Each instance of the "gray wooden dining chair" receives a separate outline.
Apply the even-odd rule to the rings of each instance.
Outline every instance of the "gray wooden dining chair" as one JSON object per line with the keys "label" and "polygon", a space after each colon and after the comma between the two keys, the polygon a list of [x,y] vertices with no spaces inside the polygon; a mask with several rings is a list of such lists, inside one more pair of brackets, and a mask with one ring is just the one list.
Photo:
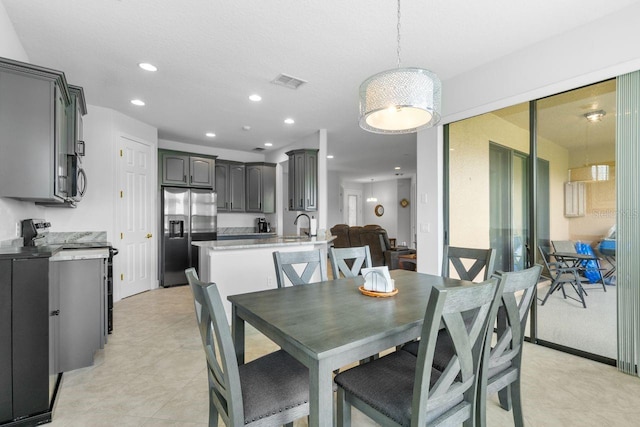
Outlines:
{"label": "gray wooden dining chair", "polygon": [[[424,319],[417,357],[405,351],[396,351],[369,363],[352,368],[337,375],[334,380],[338,387],[337,407],[338,426],[348,426],[351,422],[351,406],[355,407],[381,425],[406,426],[421,426],[458,425],[462,423],[469,426],[474,424],[477,395],[477,378],[483,347],[487,333],[488,319],[494,317],[498,306],[496,295],[501,295],[501,284],[496,278],[484,282],[455,288],[445,288],[433,287],[430,292]],[[441,322],[452,338],[456,355],[442,372],[432,368],[434,353]],[[468,328],[463,318],[462,313],[474,313]]]}
{"label": "gray wooden dining chair", "polygon": [[245,426],[276,426],[286,424],[292,427],[294,419],[309,415],[309,380],[308,369],[283,350],[276,351],[239,366],[225,312],[216,284],[200,282],[194,268],[189,268],[185,272],[193,294],[196,316],[206,357],[209,388],[209,427],[218,426],[218,415],[226,426],[240,427]]}
{"label": "gray wooden dining chair", "polygon": [[459,278],[463,280],[476,281],[480,273],[483,272],[481,280],[486,280],[492,275],[494,271],[495,249],[483,249],[456,247],[445,245],[443,252],[443,263],[441,277],[451,277],[451,266]]}
{"label": "gray wooden dining chair", "polygon": [[341,274],[347,278],[359,276],[360,271],[363,267],[368,268],[372,267],[372,264],[370,250],[368,245],[360,247],[339,248],[331,247],[329,250],[329,258],[331,263],[334,279],[339,279]]}
{"label": "gray wooden dining chair", "polygon": [[[502,284],[502,293],[496,318],[489,319],[489,331],[484,348],[479,381],[476,425],[486,426],[486,396],[498,393],[501,407],[508,411],[513,408],[514,425],[520,427],[524,425],[520,388],[523,343],[528,314],[542,269],[539,264],[525,270],[497,274],[493,277],[500,277]],[[434,357],[433,367],[442,372],[455,354],[453,342],[445,330],[441,330],[438,335]],[[410,343],[402,349],[417,357],[418,351],[417,343]],[[492,344],[494,323],[496,327],[496,342]]]}
{"label": "gray wooden dining chair", "polygon": [[315,250],[306,251],[286,252],[274,251],[273,255],[276,273],[277,284],[279,288],[285,287],[286,279],[293,285],[299,285],[311,283],[317,270],[319,270],[319,274],[318,281],[327,281],[327,264],[326,259],[321,250],[317,249]]}

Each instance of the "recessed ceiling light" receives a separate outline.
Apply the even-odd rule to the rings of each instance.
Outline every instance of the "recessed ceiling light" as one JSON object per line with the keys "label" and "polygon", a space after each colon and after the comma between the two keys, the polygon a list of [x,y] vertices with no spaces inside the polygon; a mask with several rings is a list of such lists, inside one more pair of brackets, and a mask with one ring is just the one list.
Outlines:
{"label": "recessed ceiling light", "polygon": [[256,94],[253,94],[249,96],[249,99],[254,102],[258,102],[262,100],[262,97],[260,95]]}
{"label": "recessed ceiling light", "polygon": [[216,134],[212,132],[208,132],[204,135],[211,138],[212,138],[216,136]]}
{"label": "recessed ceiling light", "polygon": [[139,63],[138,66],[142,69],[146,71],[154,72],[157,71],[157,67],[152,64],[148,63]]}
{"label": "recessed ceiling light", "polygon": [[327,159],[332,159],[335,157],[332,155],[327,155]]}
{"label": "recessed ceiling light", "polygon": [[402,167],[397,166],[393,169],[398,170],[402,169],[400,168]]}
{"label": "recessed ceiling light", "polygon": [[140,106],[144,106],[145,104],[145,102],[139,99],[134,99],[130,101],[133,105]]}
{"label": "recessed ceiling light", "polygon": [[243,127],[242,125],[242,129],[245,131],[248,131],[252,128],[248,125],[244,125]]}
{"label": "recessed ceiling light", "polygon": [[270,142],[267,142],[263,144],[268,147],[270,147],[274,145]]}
{"label": "recessed ceiling light", "polygon": [[293,124],[295,123],[294,119],[290,118],[286,118],[284,121],[285,124]]}

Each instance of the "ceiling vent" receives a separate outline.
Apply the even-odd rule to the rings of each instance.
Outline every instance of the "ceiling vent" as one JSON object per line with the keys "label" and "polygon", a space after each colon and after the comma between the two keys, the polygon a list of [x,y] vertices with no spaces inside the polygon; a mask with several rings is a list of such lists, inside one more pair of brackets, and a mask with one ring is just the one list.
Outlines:
{"label": "ceiling vent", "polygon": [[261,152],[265,150],[265,149],[261,147],[257,147],[255,148],[251,151],[260,152]]}
{"label": "ceiling vent", "polygon": [[292,89],[298,89],[299,87],[307,82],[303,80],[290,76],[283,74],[279,74],[272,82],[272,83],[286,87]]}

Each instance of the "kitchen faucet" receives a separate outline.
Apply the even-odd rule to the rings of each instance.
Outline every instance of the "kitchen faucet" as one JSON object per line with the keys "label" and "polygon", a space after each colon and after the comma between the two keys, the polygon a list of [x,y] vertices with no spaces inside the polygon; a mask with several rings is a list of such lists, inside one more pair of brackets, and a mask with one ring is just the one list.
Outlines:
{"label": "kitchen faucet", "polygon": [[303,216],[307,217],[308,221],[309,228],[307,229],[310,230],[304,233],[308,236],[311,230],[311,221],[308,215],[304,213],[300,214],[299,214],[294,221],[294,225],[297,225],[298,219],[302,216]]}

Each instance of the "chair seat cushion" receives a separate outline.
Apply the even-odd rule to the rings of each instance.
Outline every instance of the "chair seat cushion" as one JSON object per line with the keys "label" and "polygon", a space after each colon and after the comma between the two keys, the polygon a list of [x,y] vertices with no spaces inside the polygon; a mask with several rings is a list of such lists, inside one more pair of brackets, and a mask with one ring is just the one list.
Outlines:
{"label": "chair seat cushion", "polygon": [[[335,382],[346,391],[364,402],[400,425],[407,426],[411,424],[411,409],[417,358],[407,352],[397,351],[381,358],[345,371],[335,376]],[[437,408],[431,408],[427,417],[427,421],[433,420],[462,401],[462,393],[459,397]],[[438,380],[441,375],[439,371],[431,369],[430,387]]]}
{"label": "chair seat cushion", "polygon": [[[434,352],[433,367],[439,371],[443,371],[449,363],[451,359],[455,354],[454,344],[446,330],[442,329],[438,334],[437,343]],[[420,341],[414,341],[404,345],[401,349],[417,357]]]}
{"label": "chair seat cushion", "polygon": [[309,376],[307,368],[284,351],[279,350],[243,365],[239,365],[239,371],[244,407],[245,424],[297,406],[308,403],[309,397]]}

